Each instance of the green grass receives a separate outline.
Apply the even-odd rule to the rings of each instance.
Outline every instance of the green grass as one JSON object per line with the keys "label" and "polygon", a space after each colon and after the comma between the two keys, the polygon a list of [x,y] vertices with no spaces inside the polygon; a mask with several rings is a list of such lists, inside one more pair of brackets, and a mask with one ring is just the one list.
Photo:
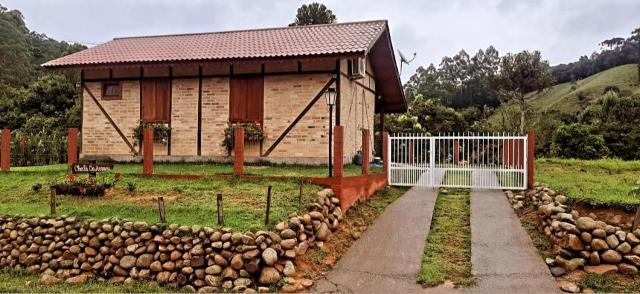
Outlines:
{"label": "green grass", "polygon": [[438,285],[448,280],[459,286],[467,287],[472,286],[475,282],[471,272],[471,239],[470,216],[470,198],[468,190],[449,190],[448,194],[439,193],[435,206],[430,232],[427,238],[418,279],[419,283],[428,286]]}
{"label": "green grass", "polygon": [[592,160],[552,159],[537,159],[535,177],[537,182],[545,183],[551,188],[566,195],[570,200],[585,201],[595,205],[614,205],[631,207],[640,204],[640,198],[629,193],[640,176],[640,161],[625,161],[614,159]]}
{"label": "green grass", "polygon": [[530,237],[534,245],[542,257],[547,258],[547,257],[551,258],[556,257],[550,251],[551,245],[547,239],[546,239],[545,235],[538,230],[538,225],[534,222],[530,220],[524,219],[520,219],[523,227]]}
{"label": "green grass", "polygon": [[636,293],[640,292],[640,280],[633,280],[633,281],[622,278],[620,276],[608,275],[601,275],[589,273],[585,273],[580,279],[577,284],[581,289],[591,289],[599,293]]}
{"label": "green grass", "polygon": [[[58,215],[71,215],[91,219],[101,219],[115,217],[136,221],[144,221],[151,223],[159,222],[156,198],[162,195],[165,199],[167,222],[185,225],[217,226],[215,193],[222,193],[224,201],[225,226],[240,230],[254,230],[268,228],[264,223],[266,191],[269,185],[273,186],[272,195],[271,216],[272,224],[286,219],[291,212],[303,212],[303,206],[314,199],[321,187],[306,183],[302,202],[299,206],[299,180],[271,180],[265,179],[255,180],[232,178],[227,180],[213,178],[198,180],[172,180],[137,176],[142,166],[133,164],[116,164],[114,170],[123,173],[122,180],[116,185],[116,189],[100,199],[92,197],[58,196]],[[67,170],[65,165],[15,168],[9,173],[0,175],[0,214],[49,215],[49,183],[63,180]],[[198,170],[202,166],[185,164],[158,164],[157,169],[172,173],[184,172],[186,170]],[[98,181],[113,177],[113,172],[98,175]],[[136,186],[135,194],[130,194],[127,190],[128,185]],[[39,192],[32,191],[32,187],[39,184],[43,187]],[[304,172],[312,173],[315,168],[308,172],[301,168]],[[284,172],[285,167],[277,167]]]}
{"label": "green grass", "polygon": [[444,185],[463,185],[470,186],[472,183],[472,177],[471,179],[472,172],[470,171],[454,171],[448,170],[450,171],[446,171],[445,175],[442,181],[443,186]]}
{"label": "green grass", "polygon": [[[323,165],[294,165],[259,163],[254,164],[246,164],[244,172],[248,175],[260,175],[279,176],[300,177],[304,176],[313,177],[326,177],[328,174],[328,167]],[[154,173],[159,174],[201,175],[213,175],[218,174],[229,175],[233,174],[233,164],[206,162],[204,163],[156,163],[154,166]],[[133,174],[142,173],[142,165],[135,163],[120,163],[115,164],[120,172]],[[344,165],[344,172],[345,176],[353,176],[361,174],[361,167],[353,164]],[[25,168],[17,167],[11,169],[18,171],[25,169],[30,170],[39,170],[56,169],[55,166],[44,166],[42,167],[29,167]],[[382,172],[382,168],[371,168],[371,173],[377,173]]]}
{"label": "green grass", "polygon": [[61,283],[53,285],[44,285],[39,283],[40,276],[26,273],[18,272],[0,271],[0,292],[5,293],[97,293],[154,293],[167,292],[167,290],[160,287],[155,283],[149,282],[115,283],[109,283],[89,282],[79,285],[73,285],[65,283]]}

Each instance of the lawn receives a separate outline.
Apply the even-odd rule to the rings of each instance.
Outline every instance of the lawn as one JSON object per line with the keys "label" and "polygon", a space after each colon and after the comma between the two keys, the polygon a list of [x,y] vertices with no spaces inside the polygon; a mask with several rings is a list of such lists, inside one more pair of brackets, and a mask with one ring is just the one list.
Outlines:
{"label": "lawn", "polygon": [[[289,214],[303,211],[305,205],[314,199],[321,187],[306,183],[304,187],[303,200],[299,202],[300,179],[277,180],[261,179],[257,180],[234,178],[226,179],[210,178],[198,180],[170,180],[159,178],[138,176],[142,169],[141,164],[116,164],[113,172],[98,174],[98,181],[111,179],[116,171],[123,174],[121,181],[117,183],[115,190],[100,199],[92,197],[58,196],[57,215],[69,215],[98,220],[113,217],[135,221],[158,222],[157,196],[163,196],[165,200],[167,222],[185,225],[217,226],[217,212],[215,196],[218,192],[223,194],[225,221],[224,226],[240,230],[254,230],[270,228],[264,224],[267,186],[272,185],[271,225],[286,219]],[[66,164],[35,167],[16,167],[9,173],[0,175],[0,214],[49,215],[49,197],[48,184],[55,181],[63,181],[67,171]],[[233,167],[218,164],[156,164],[156,171],[160,173],[217,173]],[[324,170],[320,167],[304,167],[270,166],[265,168],[252,166],[247,171],[266,174],[269,169],[275,172],[270,174],[295,176],[321,174]],[[356,166],[350,166],[346,169],[355,174]]]}
{"label": "lawn", "polygon": [[470,216],[470,201],[469,190],[457,189],[451,189],[446,194],[441,191],[438,195],[435,206],[431,227],[424,250],[421,267],[418,278],[418,282],[426,286],[433,286],[441,284],[448,280],[459,286],[468,287],[475,284],[471,271],[471,239]]}
{"label": "lawn", "polygon": [[592,160],[593,161],[564,159],[538,159],[536,163],[536,170],[535,177],[536,181],[546,184],[551,188],[566,195],[570,200],[585,201],[597,205],[607,205],[634,206],[640,204],[640,197],[631,195],[630,192],[634,185],[640,178],[640,161],[625,161],[614,159]]}
{"label": "lawn", "polygon": [[91,293],[163,293],[169,291],[160,287],[155,283],[136,281],[129,283],[112,283],[91,281],[83,284],[71,285],[73,284],[62,283],[51,285],[46,285],[39,283],[40,279],[40,275],[31,274],[20,272],[0,271],[0,292],[3,293]]}
{"label": "lawn", "polygon": [[[277,176],[300,177],[304,176],[313,177],[324,177],[328,176],[328,167],[323,165],[313,165],[309,166],[297,165],[271,164],[246,164],[244,168],[244,173],[248,175],[264,175]],[[196,175],[233,174],[233,164],[215,163],[156,163],[154,166],[154,172],[158,174],[185,174]],[[133,163],[117,164],[117,168],[124,173],[142,173],[142,165]],[[353,176],[361,174],[361,166],[349,164],[344,166],[344,172],[345,176]],[[382,168],[370,168],[372,173],[382,172]]]}

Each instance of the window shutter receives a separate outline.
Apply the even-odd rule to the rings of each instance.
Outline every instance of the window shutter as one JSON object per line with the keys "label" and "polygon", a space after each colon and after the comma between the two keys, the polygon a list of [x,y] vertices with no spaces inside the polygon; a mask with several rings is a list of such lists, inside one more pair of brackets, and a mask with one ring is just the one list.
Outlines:
{"label": "window shutter", "polygon": [[170,84],[169,80],[145,80],[142,84],[143,99],[142,103],[143,111],[143,121],[148,122],[170,122]]}
{"label": "window shutter", "polygon": [[264,84],[263,77],[259,76],[237,76],[231,78],[230,85],[230,120],[233,122],[248,122],[263,121],[263,104],[264,95],[263,86]]}

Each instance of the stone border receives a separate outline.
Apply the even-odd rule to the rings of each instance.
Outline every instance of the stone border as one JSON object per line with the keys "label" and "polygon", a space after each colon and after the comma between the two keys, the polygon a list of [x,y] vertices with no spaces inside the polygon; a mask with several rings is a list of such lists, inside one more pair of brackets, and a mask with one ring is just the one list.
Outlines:
{"label": "stone border", "polygon": [[580,216],[579,212],[570,208],[567,204],[567,198],[563,195],[556,195],[556,192],[543,185],[535,185],[534,189],[523,191],[507,191],[506,195],[515,210],[519,210],[531,203],[537,210],[539,228],[545,235],[553,246],[552,252],[556,255],[555,259],[547,258],[546,262],[550,269],[552,274],[557,277],[581,268],[586,272],[601,274],[617,272],[629,275],[636,275],[640,266],[640,229],[629,231],[601,220],[595,220],[591,217]]}
{"label": "stone border", "polygon": [[[81,283],[93,279],[100,281],[127,282],[134,280],[156,281],[161,285],[176,285],[186,291],[207,293],[225,291],[241,292],[250,289],[269,291],[265,286],[275,286],[285,277],[294,276],[296,272],[294,261],[296,256],[303,255],[311,247],[320,246],[327,241],[343,217],[340,202],[330,188],[318,192],[318,199],[307,207],[308,212],[301,216],[293,215],[288,221],[277,224],[274,231],[263,231],[239,233],[227,228],[218,229],[207,227],[158,224],[152,225],[142,222],[129,222],[114,218],[109,220],[85,222],[73,217],[40,217],[0,216],[1,247],[0,266],[20,270],[43,274],[42,283],[47,284],[58,283],[63,279],[70,283]],[[296,284],[295,290],[301,290],[312,285],[312,281],[306,280]]]}

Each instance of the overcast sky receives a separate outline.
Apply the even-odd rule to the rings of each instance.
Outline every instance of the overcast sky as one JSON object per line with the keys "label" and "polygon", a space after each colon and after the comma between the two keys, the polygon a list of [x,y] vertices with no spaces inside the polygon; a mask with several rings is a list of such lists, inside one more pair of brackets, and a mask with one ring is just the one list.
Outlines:
{"label": "overcast sky", "polygon": [[[325,4],[336,14],[339,22],[376,19],[389,19],[394,48],[403,51],[407,56],[417,51],[417,57],[414,62],[403,70],[403,81],[407,80],[419,65],[438,64],[443,56],[451,56],[463,48],[471,53],[494,44],[501,54],[525,49],[541,51],[551,64],[571,62],[600,48],[596,44],[605,39],[616,36],[627,37],[634,28],[640,27],[640,0],[429,0],[400,0],[392,1],[366,0],[323,0]],[[80,42],[90,46],[104,42],[116,37],[138,35],[203,32],[268,27],[285,26],[291,22],[299,5],[314,1],[282,0],[263,1],[231,0],[113,0],[109,1],[85,0],[0,0],[1,5],[22,11],[29,28],[59,40]]]}

